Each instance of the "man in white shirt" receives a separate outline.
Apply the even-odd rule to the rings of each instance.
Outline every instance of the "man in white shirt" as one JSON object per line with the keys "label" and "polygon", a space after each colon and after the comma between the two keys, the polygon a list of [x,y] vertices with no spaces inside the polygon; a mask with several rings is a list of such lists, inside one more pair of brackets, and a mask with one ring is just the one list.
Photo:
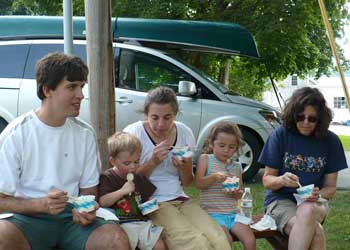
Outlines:
{"label": "man in white shirt", "polygon": [[88,72],[87,67],[80,58],[59,53],[50,54],[39,60],[36,67],[37,93],[42,102],[39,108],[17,118],[9,124],[0,136],[0,213],[6,212],[14,215],[0,221],[0,249],[23,250],[45,250],[57,247],[64,249],[115,249],[122,250],[130,248],[127,236],[123,230],[118,225],[96,217],[96,211],[79,213],[68,201],[68,196],[75,196],[91,194],[96,196],[101,167],[96,139],[93,129],[87,124],[78,118],[81,102],[84,98],[82,90],[86,81]]}

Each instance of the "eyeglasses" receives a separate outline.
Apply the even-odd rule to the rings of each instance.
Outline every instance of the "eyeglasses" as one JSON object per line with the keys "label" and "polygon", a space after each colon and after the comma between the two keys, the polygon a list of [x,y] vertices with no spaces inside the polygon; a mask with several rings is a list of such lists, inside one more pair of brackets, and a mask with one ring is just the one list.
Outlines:
{"label": "eyeglasses", "polygon": [[296,119],[297,121],[298,122],[305,121],[305,119],[310,123],[316,123],[318,120],[318,118],[314,116],[306,116],[303,114],[299,114],[301,115],[298,115]]}

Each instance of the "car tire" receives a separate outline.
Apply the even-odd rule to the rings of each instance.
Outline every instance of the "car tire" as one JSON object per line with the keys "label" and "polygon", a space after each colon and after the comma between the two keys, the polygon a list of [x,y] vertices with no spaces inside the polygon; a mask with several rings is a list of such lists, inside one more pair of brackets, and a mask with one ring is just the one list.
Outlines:
{"label": "car tire", "polygon": [[257,162],[259,156],[262,149],[262,146],[258,139],[249,131],[247,129],[241,128],[243,139],[245,143],[242,148],[242,151],[240,152],[240,156],[238,160],[241,164],[243,171],[243,180],[245,181],[249,181],[254,177],[261,167],[261,166],[262,165]]}
{"label": "car tire", "polygon": [[8,123],[4,120],[5,119],[0,118],[0,133],[4,130]]}

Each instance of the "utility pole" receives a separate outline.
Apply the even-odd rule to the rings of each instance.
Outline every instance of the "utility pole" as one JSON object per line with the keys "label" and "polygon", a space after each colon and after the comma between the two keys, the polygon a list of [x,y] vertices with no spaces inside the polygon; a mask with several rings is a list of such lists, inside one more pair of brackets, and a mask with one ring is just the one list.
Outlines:
{"label": "utility pole", "polygon": [[69,54],[73,54],[73,40],[72,36],[73,32],[72,15],[73,15],[72,8],[72,0],[63,0],[63,5],[64,21],[63,25],[64,31],[64,53]]}
{"label": "utility pole", "polygon": [[341,66],[339,57],[338,55],[335,41],[332,28],[330,24],[326,8],[325,7],[323,0],[318,0],[319,4],[323,21],[326,29],[326,31],[329,41],[333,55],[336,61],[337,68],[340,75],[341,80],[344,93],[348,108],[349,113],[350,111],[350,96],[348,91],[344,74],[343,70]]}
{"label": "utility pole", "polygon": [[107,143],[107,139],[115,130],[115,106],[114,101],[115,97],[114,90],[114,72],[112,42],[111,15],[111,0],[104,0],[100,1],[92,0],[85,0],[86,35],[87,41],[87,62],[89,69],[88,81],[90,105],[90,120],[96,132],[103,170],[109,169],[109,161]]}

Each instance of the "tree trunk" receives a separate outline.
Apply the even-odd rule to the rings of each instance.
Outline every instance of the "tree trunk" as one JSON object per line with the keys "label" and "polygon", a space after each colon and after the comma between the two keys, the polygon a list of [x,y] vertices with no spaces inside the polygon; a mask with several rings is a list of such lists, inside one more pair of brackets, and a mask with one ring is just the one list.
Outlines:
{"label": "tree trunk", "polygon": [[115,99],[113,75],[114,69],[113,60],[111,18],[111,0],[103,1],[85,0],[86,31],[87,43],[87,61],[89,69],[88,84],[89,88],[90,110],[90,120],[96,132],[103,170],[109,169],[109,160],[107,143],[107,139],[115,130],[115,108],[114,99]]}
{"label": "tree trunk", "polygon": [[230,63],[230,59],[226,59],[224,66],[220,69],[220,77],[219,81],[223,83],[227,88],[229,84],[229,79]]}

